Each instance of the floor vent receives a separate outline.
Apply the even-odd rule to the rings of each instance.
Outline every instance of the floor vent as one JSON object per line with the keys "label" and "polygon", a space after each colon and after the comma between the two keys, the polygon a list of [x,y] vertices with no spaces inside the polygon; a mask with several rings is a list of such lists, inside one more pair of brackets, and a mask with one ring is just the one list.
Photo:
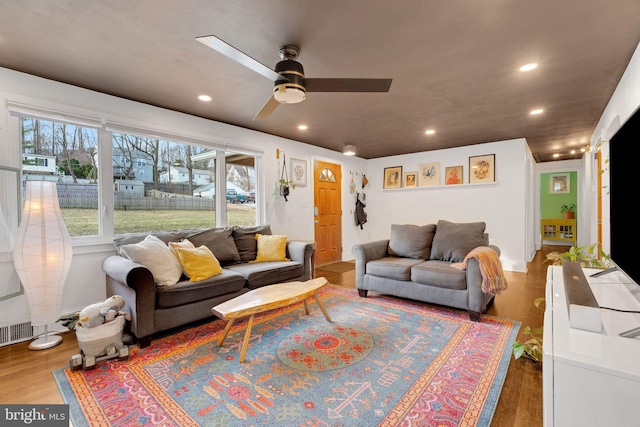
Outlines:
{"label": "floor vent", "polygon": [[34,333],[33,328],[30,322],[26,322],[24,323],[16,324],[3,327],[0,327],[0,345],[4,345],[26,340],[32,338]]}

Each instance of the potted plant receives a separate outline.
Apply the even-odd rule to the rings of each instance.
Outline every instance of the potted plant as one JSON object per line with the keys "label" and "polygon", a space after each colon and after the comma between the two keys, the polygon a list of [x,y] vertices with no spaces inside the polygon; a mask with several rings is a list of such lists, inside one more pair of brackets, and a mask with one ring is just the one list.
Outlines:
{"label": "potted plant", "polygon": [[567,205],[568,204],[563,204],[560,209],[562,211],[560,212],[564,214],[565,219],[573,219],[576,207],[576,205],[575,204]]}
{"label": "potted plant", "polygon": [[[556,252],[552,252],[546,255],[545,263],[549,262],[553,265],[562,265],[563,261],[578,262],[584,268],[591,268],[606,269],[613,266],[610,256],[601,250],[598,243],[594,243],[588,246],[572,247],[566,252],[562,253]],[[526,325],[522,332],[532,337],[523,344],[516,340],[512,346],[512,353],[515,359],[522,357],[528,358],[539,364],[542,362],[542,354],[543,326],[533,329]],[[534,304],[537,308],[545,300],[544,296],[534,299]]]}

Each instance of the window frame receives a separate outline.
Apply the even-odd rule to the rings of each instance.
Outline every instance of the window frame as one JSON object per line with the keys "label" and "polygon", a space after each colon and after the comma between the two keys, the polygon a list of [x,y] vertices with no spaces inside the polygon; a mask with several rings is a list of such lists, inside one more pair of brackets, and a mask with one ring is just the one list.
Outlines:
{"label": "window frame", "polygon": [[[253,156],[256,179],[256,224],[265,223],[266,213],[265,200],[262,196],[264,192],[264,151],[230,144],[223,144],[216,140],[190,136],[171,131],[166,131],[145,126],[134,126],[124,123],[100,120],[101,114],[94,112],[90,115],[80,115],[66,112],[62,109],[51,109],[15,102],[7,101],[6,105],[9,112],[10,144],[15,154],[14,164],[20,166],[20,180],[22,176],[21,119],[32,118],[91,128],[97,130],[98,168],[98,234],[94,236],[79,236],[70,238],[74,247],[80,246],[112,243],[114,235],[114,209],[112,157],[112,144],[113,132],[129,133],[145,137],[152,137],[183,144],[203,146],[215,150],[219,162],[216,168],[216,194],[226,194],[226,156],[233,153]],[[216,197],[216,227],[227,227],[226,198]],[[19,201],[22,203],[22,194]]]}

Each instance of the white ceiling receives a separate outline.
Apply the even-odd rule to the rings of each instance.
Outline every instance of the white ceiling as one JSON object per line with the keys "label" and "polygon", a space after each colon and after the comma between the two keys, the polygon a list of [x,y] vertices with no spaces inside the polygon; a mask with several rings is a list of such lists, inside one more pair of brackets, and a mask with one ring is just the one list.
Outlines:
{"label": "white ceiling", "polygon": [[[538,162],[550,161],[554,152],[562,153],[560,160],[581,157],[568,151],[585,147],[635,48],[640,41],[640,0],[593,1],[585,0],[414,0],[390,2],[363,0],[215,0],[201,1],[113,0],[105,1],[67,0],[1,0],[0,5],[0,66],[90,89],[276,135],[338,151],[346,144],[355,144],[359,157],[372,158],[525,137]],[[279,106],[267,120],[252,120],[271,94],[273,82],[196,41],[196,36],[215,35],[271,68],[279,61],[278,46],[289,44],[300,46],[306,77],[393,78],[389,93],[308,93],[305,103]],[[540,66],[527,74],[517,70],[520,66],[534,61]],[[209,104],[196,100],[201,93],[214,98]],[[541,116],[528,115],[533,108],[545,109]],[[302,122],[310,127],[304,132],[296,128]],[[423,132],[431,127],[437,131],[430,137]]]}

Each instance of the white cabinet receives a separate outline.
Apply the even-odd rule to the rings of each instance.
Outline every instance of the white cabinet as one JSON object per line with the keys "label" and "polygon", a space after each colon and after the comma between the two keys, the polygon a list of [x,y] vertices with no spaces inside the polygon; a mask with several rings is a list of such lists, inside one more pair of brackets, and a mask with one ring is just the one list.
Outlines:
{"label": "white cabinet", "polygon": [[[619,333],[640,326],[640,314],[624,313],[601,309],[603,329],[600,333],[570,328],[561,266],[550,266],[547,273],[546,306],[544,317],[543,366],[543,414],[545,427],[594,426],[640,426],[640,338],[622,338]],[[592,278],[588,275],[600,270],[584,269],[585,275],[600,307],[640,311],[640,288],[617,271],[597,278]]]}

